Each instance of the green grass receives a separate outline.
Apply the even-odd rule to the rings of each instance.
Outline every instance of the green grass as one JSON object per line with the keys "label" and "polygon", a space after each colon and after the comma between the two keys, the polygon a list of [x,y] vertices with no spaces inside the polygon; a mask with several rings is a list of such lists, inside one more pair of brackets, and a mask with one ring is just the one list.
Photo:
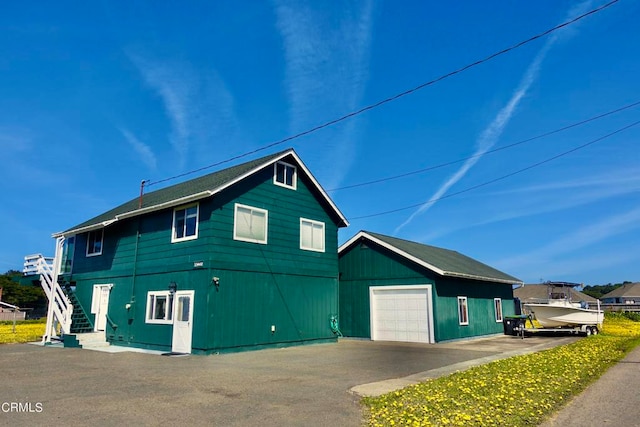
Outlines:
{"label": "green grass", "polygon": [[607,316],[602,334],[582,339],[574,343],[535,353],[501,360],[412,386],[374,398],[362,399],[367,408],[367,424],[373,426],[407,425],[412,426],[444,425],[449,426],[532,426],[540,424],[544,419],[564,405],[569,398],[579,393],[611,366],[620,360],[632,349],[640,343],[640,322],[635,322],[622,315]]}

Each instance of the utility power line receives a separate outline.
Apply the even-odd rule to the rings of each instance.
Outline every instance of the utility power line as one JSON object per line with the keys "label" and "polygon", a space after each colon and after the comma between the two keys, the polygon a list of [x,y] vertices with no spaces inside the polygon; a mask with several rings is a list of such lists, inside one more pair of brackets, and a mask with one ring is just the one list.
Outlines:
{"label": "utility power line", "polygon": [[613,0],[605,4],[580,15],[574,18],[531,37],[476,61],[407,90],[394,95],[332,120],[326,122],[304,131],[268,144],[253,150],[200,168],[155,181],[144,181],[142,185],[147,187],[203,171],[265,150],[315,132],[346,120],[418,91],[462,72],[491,60],[536,40],[544,37],[558,30],[568,26],[586,17],[599,12],[611,6],[620,0]]}
{"label": "utility power line", "polygon": [[356,220],[380,216],[415,208],[422,206],[428,203],[433,203],[441,200],[446,199],[474,190],[514,176],[575,152],[580,150],[628,129],[640,124],[640,120],[618,129],[610,133],[561,153],[518,170],[491,180],[475,185],[453,193],[447,194],[443,196],[412,205],[394,209],[371,214],[358,216],[349,218],[349,222]]}
{"label": "utility power line", "polygon": [[483,156],[511,148],[539,139],[570,129],[631,108],[640,105],[640,101],[635,102],[624,106],[589,118],[533,137],[510,144],[498,147],[494,149],[481,153],[431,166],[387,177],[359,183],[347,185],[329,190],[327,191],[337,191],[355,188],[379,183],[393,180],[422,173],[441,168],[466,161],[470,159]]}

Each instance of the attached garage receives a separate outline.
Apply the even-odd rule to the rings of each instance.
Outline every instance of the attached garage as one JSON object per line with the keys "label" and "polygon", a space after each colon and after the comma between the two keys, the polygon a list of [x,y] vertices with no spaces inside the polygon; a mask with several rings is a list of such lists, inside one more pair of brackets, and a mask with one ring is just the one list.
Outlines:
{"label": "attached garage", "polygon": [[371,340],[433,343],[433,326],[431,295],[431,285],[414,285],[412,286],[370,286],[371,324]]}
{"label": "attached garage", "polygon": [[458,252],[370,232],[361,231],[339,248],[339,316],[340,328],[344,336],[366,338],[382,341],[428,343],[501,333],[503,316],[514,314],[513,293],[512,288],[514,284],[522,284],[520,280]]}

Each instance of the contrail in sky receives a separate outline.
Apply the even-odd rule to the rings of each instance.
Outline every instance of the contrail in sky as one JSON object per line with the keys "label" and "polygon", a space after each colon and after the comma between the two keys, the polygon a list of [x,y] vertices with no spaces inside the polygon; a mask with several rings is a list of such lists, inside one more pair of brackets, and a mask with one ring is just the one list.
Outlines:
{"label": "contrail in sky", "polygon": [[[480,160],[481,156],[493,147],[500,137],[504,129],[508,124],[518,105],[538,76],[541,64],[550,49],[558,39],[558,35],[554,33],[549,38],[538,53],[527,69],[519,85],[512,95],[510,100],[499,112],[492,122],[484,130],[479,137],[476,143],[476,150],[471,158],[466,161],[455,174],[448,179],[430,198],[434,202],[428,201],[422,205],[401,224],[395,229],[394,233],[398,233],[401,229],[410,223],[417,216],[425,212],[435,204],[435,200],[439,199],[455,184],[466,175],[469,170]],[[576,9],[582,9],[592,2],[588,1],[581,4],[575,9],[571,10],[571,14],[575,13]]]}

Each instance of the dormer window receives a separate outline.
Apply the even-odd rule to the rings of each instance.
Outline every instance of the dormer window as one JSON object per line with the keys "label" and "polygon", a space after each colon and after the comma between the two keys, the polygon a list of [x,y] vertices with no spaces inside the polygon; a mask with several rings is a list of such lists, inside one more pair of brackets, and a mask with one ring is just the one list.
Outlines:
{"label": "dormer window", "polygon": [[274,184],[295,190],[297,186],[297,170],[296,166],[283,162],[276,162],[274,168]]}

